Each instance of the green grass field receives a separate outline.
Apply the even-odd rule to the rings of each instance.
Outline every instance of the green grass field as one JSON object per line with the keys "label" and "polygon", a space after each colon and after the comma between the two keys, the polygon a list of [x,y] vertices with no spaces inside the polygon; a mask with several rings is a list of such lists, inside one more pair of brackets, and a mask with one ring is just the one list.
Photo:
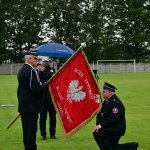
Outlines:
{"label": "green grass field", "polygon": [[[140,143],[139,150],[150,150],[150,73],[120,73],[116,74],[100,74],[99,87],[100,85],[100,89],[105,81],[109,82],[115,85],[118,89],[116,93],[120,97],[124,104],[126,108],[126,112],[127,128],[125,136],[121,138],[120,143],[135,141],[137,141]],[[20,118],[16,121],[10,129],[6,129],[6,127],[10,122],[17,114],[17,95],[16,97],[17,84],[16,75],[0,75],[0,105],[5,104],[14,104],[14,107],[0,107],[0,150],[23,150],[22,135],[22,131]],[[61,126],[59,120],[57,120],[57,127],[56,136],[59,138],[56,140],[50,140],[48,134],[47,140],[43,141],[40,140],[40,133],[38,129],[37,136],[37,142],[38,150],[70,150],[99,150],[92,136],[92,129],[95,124],[95,117],[91,122],[71,137],[65,142],[63,142],[63,131]],[[48,124],[47,126],[47,133],[48,131]]]}

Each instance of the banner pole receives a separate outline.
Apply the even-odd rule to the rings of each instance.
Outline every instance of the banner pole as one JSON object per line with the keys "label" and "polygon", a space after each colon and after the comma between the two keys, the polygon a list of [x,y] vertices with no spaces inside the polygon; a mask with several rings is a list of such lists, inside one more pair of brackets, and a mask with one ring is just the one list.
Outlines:
{"label": "banner pole", "polygon": [[9,129],[20,116],[20,114],[19,112],[16,116],[9,124],[6,128],[7,129]]}

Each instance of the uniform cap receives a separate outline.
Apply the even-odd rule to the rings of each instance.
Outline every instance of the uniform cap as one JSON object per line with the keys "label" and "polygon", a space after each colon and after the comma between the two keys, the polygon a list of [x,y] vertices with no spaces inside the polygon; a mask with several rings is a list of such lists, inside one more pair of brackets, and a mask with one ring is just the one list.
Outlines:
{"label": "uniform cap", "polygon": [[115,92],[116,89],[117,91],[117,88],[113,85],[109,83],[105,82],[103,88],[103,90],[108,90],[114,92]]}
{"label": "uniform cap", "polygon": [[28,51],[26,51],[25,53],[24,51],[25,58],[32,57],[36,59],[37,59],[37,55],[38,57],[37,53],[32,52]]}

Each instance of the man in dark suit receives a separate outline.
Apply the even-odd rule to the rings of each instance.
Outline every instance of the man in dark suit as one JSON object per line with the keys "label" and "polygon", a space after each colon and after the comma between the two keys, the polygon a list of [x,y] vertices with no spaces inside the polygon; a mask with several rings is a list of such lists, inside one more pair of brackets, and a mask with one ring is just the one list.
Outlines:
{"label": "man in dark suit", "polygon": [[37,127],[38,113],[39,113],[41,109],[42,99],[42,93],[47,86],[47,83],[43,84],[40,81],[38,74],[34,68],[35,67],[36,67],[37,62],[37,58],[34,56],[29,54],[25,56],[25,63],[21,69],[19,70],[17,78],[18,78],[18,87],[17,91],[18,101],[18,112],[20,112],[22,124],[23,132],[23,141],[25,149],[26,150],[35,150],[37,149],[36,140]]}
{"label": "man in dark suit", "polygon": [[[47,113],[48,111],[49,117],[49,127],[50,139],[56,139],[55,132],[56,134],[56,111],[52,102],[51,98],[48,87],[47,89],[44,93],[44,101],[45,103],[43,108],[41,112],[40,113],[40,120],[39,125],[41,134],[41,138],[42,140],[46,140],[46,134],[47,136],[46,127]],[[45,82],[49,80],[48,79],[52,77],[52,76],[55,72],[55,70],[53,66],[53,63],[49,64],[49,62],[45,60],[42,65],[45,66],[44,74],[43,78]]]}
{"label": "man in dark suit", "polygon": [[135,142],[123,144],[118,144],[119,142],[120,137],[124,135],[125,133],[126,127],[125,112],[125,108],[123,104],[119,98],[115,93],[116,87],[106,82],[104,83],[102,94],[104,99],[105,99],[103,103],[102,102],[102,107],[101,111],[97,114],[96,123],[96,125],[93,130],[93,135],[96,142],[100,149],[101,150],[136,150],[138,146],[138,143]]}

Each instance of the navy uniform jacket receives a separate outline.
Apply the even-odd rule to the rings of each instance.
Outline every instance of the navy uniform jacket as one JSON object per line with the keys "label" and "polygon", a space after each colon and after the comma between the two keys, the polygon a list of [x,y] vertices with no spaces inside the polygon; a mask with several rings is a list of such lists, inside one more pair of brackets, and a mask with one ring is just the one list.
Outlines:
{"label": "navy uniform jacket", "polygon": [[18,101],[18,112],[39,112],[41,111],[42,97],[42,93],[46,86],[44,83],[42,86],[38,80],[35,70],[29,65],[28,64],[24,64],[22,68],[19,70],[17,78],[18,78],[18,87],[17,91]]}
{"label": "navy uniform jacket", "polygon": [[[52,76],[55,72],[55,69],[50,67],[47,67],[44,72],[43,78],[46,83]],[[45,99],[45,106],[47,106],[47,104],[52,104],[53,105],[50,94],[48,87],[47,89],[44,93]],[[52,70],[52,71],[51,72],[51,70]]]}
{"label": "navy uniform jacket", "polygon": [[102,103],[102,107],[101,111],[97,114],[96,123],[97,125],[100,124],[102,128],[103,129],[113,134],[124,135],[126,128],[125,112],[125,108],[121,101],[120,100],[116,95],[113,95],[110,99],[106,101],[106,100]]}

